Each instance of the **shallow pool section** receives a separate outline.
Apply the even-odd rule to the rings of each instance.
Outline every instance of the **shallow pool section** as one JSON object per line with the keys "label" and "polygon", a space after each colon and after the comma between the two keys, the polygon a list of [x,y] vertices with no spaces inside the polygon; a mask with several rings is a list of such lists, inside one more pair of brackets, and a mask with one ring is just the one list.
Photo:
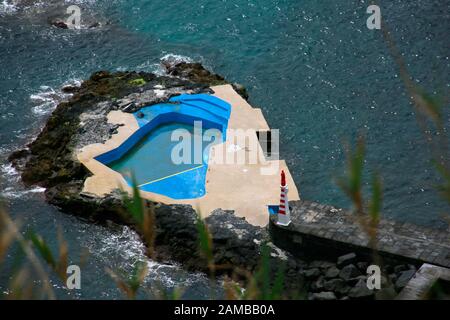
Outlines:
{"label": "shallow pool section", "polygon": [[206,192],[205,182],[208,166],[209,148],[215,144],[222,142],[226,139],[226,130],[231,109],[230,105],[224,101],[215,97],[204,94],[196,95],[182,95],[172,98],[169,103],[145,107],[138,111],[135,116],[140,128],[118,147],[97,157],[95,159],[121,174],[130,186],[133,174],[139,188],[143,191],[151,192],[167,196],[174,199],[192,199],[202,197]]}

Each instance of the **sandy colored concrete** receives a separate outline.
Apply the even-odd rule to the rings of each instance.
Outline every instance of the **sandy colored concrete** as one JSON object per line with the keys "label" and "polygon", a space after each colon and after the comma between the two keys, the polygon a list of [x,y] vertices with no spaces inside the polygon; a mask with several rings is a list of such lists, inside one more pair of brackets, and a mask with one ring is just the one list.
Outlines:
{"label": "sandy colored concrete", "polygon": [[[247,139],[233,139],[231,135],[227,134],[227,141],[210,149],[210,161],[206,178],[206,195],[197,199],[176,200],[161,195],[148,192],[140,192],[144,198],[168,204],[190,204],[205,217],[218,208],[229,210],[234,210],[237,216],[245,217],[248,222],[260,226],[266,226],[269,220],[267,205],[279,203],[280,187],[280,170],[285,169],[289,190],[289,200],[299,200],[298,191],[286,165],[283,160],[267,161],[257,140],[256,131],[270,130],[260,109],[252,108],[230,85],[212,87],[216,96],[230,103],[232,107],[228,127],[231,131],[235,129],[247,130]],[[83,192],[95,194],[100,196],[108,193],[117,188],[131,192],[131,188],[127,184],[122,175],[99,162],[93,158],[117,147],[139,128],[134,116],[120,111],[112,111],[108,116],[108,121],[116,124],[120,123],[124,124],[112,138],[103,144],[94,144],[84,147],[76,156],[94,175],[86,179]],[[236,161],[230,164],[224,163],[225,159],[238,159],[247,159],[236,164]],[[259,156],[252,158],[248,155],[253,152]],[[272,167],[271,174],[262,174]]]}

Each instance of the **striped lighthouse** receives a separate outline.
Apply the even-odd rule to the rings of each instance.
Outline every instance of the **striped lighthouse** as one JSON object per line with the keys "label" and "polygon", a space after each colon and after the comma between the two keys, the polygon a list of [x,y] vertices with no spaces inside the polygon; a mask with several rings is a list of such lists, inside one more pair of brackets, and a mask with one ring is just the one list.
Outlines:
{"label": "striped lighthouse", "polygon": [[291,223],[290,213],[287,194],[288,192],[288,187],[286,183],[286,179],[285,174],[283,169],[281,172],[281,183],[280,187],[281,191],[280,198],[280,203],[278,213],[278,219],[277,224],[283,226],[287,226]]}

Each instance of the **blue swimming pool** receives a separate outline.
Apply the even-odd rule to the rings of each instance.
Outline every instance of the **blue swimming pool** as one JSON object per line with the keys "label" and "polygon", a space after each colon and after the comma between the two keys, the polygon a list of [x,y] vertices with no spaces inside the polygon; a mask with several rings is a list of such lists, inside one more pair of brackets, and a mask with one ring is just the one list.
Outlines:
{"label": "blue swimming pool", "polygon": [[[213,96],[202,94],[182,95],[171,98],[168,103],[159,104],[145,107],[134,114],[140,128],[118,147],[97,157],[95,159],[121,174],[130,186],[133,174],[138,186],[141,190],[164,195],[174,199],[191,199],[203,196],[206,192],[205,182],[208,165],[209,147],[226,139],[226,131],[231,110],[231,106],[226,102]],[[182,155],[183,161],[174,161],[174,154],[180,156],[174,151],[179,151],[181,143],[183,143]],[[201,153],[201,157],[195,154],[195,146]],[[201,125],[200,132],[197,125]]]}

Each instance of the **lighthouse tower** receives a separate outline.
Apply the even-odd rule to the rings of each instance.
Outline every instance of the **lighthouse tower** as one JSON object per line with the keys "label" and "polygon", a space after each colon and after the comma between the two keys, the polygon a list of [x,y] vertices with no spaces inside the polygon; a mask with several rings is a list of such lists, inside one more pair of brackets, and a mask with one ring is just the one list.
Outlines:
{"label": "lighthouse tower", "polygon": [[286,183],[286,179],[285,174],[283,169],[281,172],[281,183],[280,187],[281,191],[280,198],[280,203],[278,213],[278,218],[277,225],[286,226],[287,226],[291,223],[290,213],[287,194],[288,192],[288,187]]}

